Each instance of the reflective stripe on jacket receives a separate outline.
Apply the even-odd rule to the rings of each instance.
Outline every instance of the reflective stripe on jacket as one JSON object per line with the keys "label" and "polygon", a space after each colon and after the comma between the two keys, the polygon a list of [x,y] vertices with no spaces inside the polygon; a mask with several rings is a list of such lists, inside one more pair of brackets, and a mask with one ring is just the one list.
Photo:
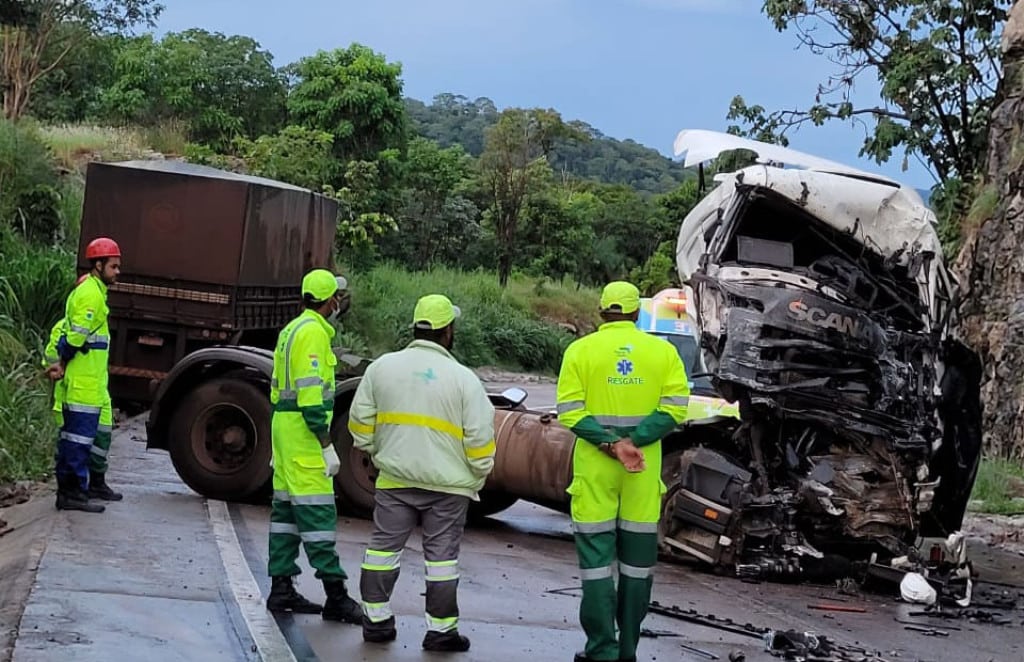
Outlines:
{"label": "reflective stripe on jacket", "polygon": [[386,354],[369,365],[357,389],[350,409],[349,428],[356,447],[369,453],[380,472],[377,488],[415,487],[476,498],[494,464],[494,409],[479,378],[437,343],[416,339],[403,350]]}
{"label": "reflective stripe on jacket", "polygon": [[686,419],[690,391],[684,367],[676,349],[667,341],[637,329],[632,321],[601,324],[598,331],[571,343],[564,355],[557,386],[557,410],[559,420],[579,437],[595,444],[613,441],[628,435],[638,447],[658,441]]}
{"label": "reflective stripe on jacket", "polygon": [[332,422],[335,390],[335,368],[337,360],[332,351],[331,340],[335,334],[334,328],[317,312],[307,309],[284,328],[279,335],[275,350],[271,389],[271,400],[275,417],[282,416],[281,421],[294,419],[294,423],[303,422],[305,427],[325,447],[330,438],[330,426]]}
{"label": "reflective stripe on jacket", "polygon": [[97,276],[91,274],[71,292],[67,300],[63,332],[57,344],[57,354],[66,361],[65,378],[67,403],[88,407],[90,411],[99,412],[107,397],[110,333],[108,324],[107,287]]}

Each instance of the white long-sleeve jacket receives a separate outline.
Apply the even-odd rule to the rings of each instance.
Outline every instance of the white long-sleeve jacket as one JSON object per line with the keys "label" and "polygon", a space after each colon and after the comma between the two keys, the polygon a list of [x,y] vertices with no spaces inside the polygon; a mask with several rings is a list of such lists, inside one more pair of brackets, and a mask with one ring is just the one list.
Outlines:
{"label": "white long-sleeve jacket", "polygon": [[357,389],[349,413],[348,428],[354,439],[355,447],[368,453],[379,471],[376,489],[412,487],[467,496],[475,500],[494,464],[494,409],[479,378],[437,343],[415,339],[405,349],[384,355],[369,365]]}

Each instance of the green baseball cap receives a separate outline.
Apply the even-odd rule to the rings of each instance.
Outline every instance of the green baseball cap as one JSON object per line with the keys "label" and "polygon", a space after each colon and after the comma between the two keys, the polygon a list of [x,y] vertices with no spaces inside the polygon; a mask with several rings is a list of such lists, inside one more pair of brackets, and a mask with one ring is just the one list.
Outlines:
{"label": "green baseball cap", "polygon": [[302,295],[309,294],[314,301],[325,301],[335,295],[338,290],[343,290],[347,289],[347,280],[341,276],[336,276],[328,270],[324,269],[314,269],[306,274],[302,281]]}
{"label": "green baseball cap", "polygon": [[454,305],[446,296],[438,294],[422,296],[416,304],[413,316],[413,328],[437,330],[446,327],[462,315],[459,307]]}
{"label": "green baseball cap", "polygon": [[639,309],[640,305],[640,294],[637,287],[627,281],[615,281],[610,283],[604,288],[600,301],[601,311],[629,314]]}

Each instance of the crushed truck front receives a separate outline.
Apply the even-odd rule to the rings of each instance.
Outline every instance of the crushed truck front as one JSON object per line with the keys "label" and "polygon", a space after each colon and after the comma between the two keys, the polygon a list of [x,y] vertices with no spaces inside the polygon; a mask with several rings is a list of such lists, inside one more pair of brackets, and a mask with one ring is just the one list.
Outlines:
{"label": "crushed truck front", "polygon": [[877,552],[883,559],[915,554],[912,546],[920,534],[945,535],[959,528],[979,457],[980,431],[974,405],[978,388],[973,354],[955,337],[956,282],[944,264],[933,215],[915,191],[888,179],[777,147],[722,135],[717,152],[709,132],[683,132],[676,147],[694,159],[712,158],[721,152],[743,148],[772,161],[716,176],[718,184],[683,221],[677,246],[679,277],[690,285],[702,351],[716,391],[739,406],[743,425],[728,444],[689,449],[682,458],[670,537],[695,550],[699,559],[752,575],[845,574],[850,564]]}

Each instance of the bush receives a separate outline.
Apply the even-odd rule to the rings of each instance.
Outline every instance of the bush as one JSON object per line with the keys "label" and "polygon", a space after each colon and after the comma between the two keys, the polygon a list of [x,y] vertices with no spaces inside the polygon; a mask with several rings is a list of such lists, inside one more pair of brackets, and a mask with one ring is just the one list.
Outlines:
{"label": "bush", "polygon": [[3,227],[14,229],[30,240],[41,242],[52,242],[60,237],[60,179],[54,164],[53,154],[34,125],[28,121],[13,123],[5,119],[0,119],[0,217]]}
{"label": "bush", "polygon": [[63,315],[64,300],[74,283],[74,254],[58,249],[50,249],[29,245],[0,228],[0,369],[5,377],[0,382],[0,483],[14,479],[43,477],[52,465],[56,430],[50,409],[50,383],[42,374],[42,349],[53,323]]}
{"label": "bush", "polygon": [[[520,278],[514,279],[507,290],[500,288],[493,273],[482,272],[468,273],[445,268],[437,268],[424,272],[412,273],[393,265],[382,265],[365,272],[347,273],[353,293],[352,310],[343,322],[347,338],[356,337],[375,355],[399,349],[411,340],[410,323],[416,300],[425,294],[443,293],[462,309],[462,318],[457,324],[453,354],[462,362],[473,367],[488,365],[507,368],[556,373],[560,365],[562,353],[573,337],[556,323],[588,318],[587,311],[597,309],[597,294],[589,290],[570,291],[562,286],[535,288],[533,282]],[[549,315],[556,311],[562,313],[555,318]]]}

